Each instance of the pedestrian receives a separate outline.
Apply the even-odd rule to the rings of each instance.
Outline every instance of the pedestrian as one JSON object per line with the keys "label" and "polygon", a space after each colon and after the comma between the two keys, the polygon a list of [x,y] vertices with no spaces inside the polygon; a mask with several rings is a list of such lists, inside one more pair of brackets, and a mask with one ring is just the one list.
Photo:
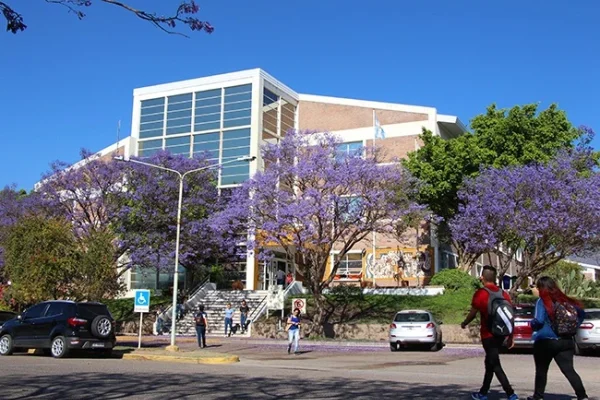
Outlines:
{"label": "pedestrian", "polygon": [[544,399],[548,371],[551,361],[554,360],[563,374],[567,379],[574,390],[578,400],[589,399],[581,379],[573,366],[575,347],[573,337],[576,333],[584,318],[584,313],[581,303],[565,295],[558,286],[555,280],[549,277],[542,277],[537,282],[534,294],[538,292],[539,298],[536,303],[534,320],[530,323],[533,330],[535,371],[534,395],[527,399],[532,400]]}
{"label": "pedestrian", "polygon": [[202,348],[206,348],[206,337],[207,319],[207,315],[204,310],[205,310],[204,305],[199,305],[198,311],[194,317],[196,328],[197,338],[198,342],[198,346]]}
{"label": "pedestrian", "polygon": [[247,329],[248,317],[250,309],[247,304],[246,300],[242,300],[240,308],[240,321],[242,333],[245,333]]}
{"label": "pedestrian", "polygon": [[502,386],[509,400],[518,400],[518,396],[514,392],[505,373],[502,368],[499,355],[501,348],[506,341],[507,348],[514,347],[513,336],[514,312],[509,311],[512,307],[509,294],[502,290],[496,285],[497,279],[497,271],[493,266],[485,265],[480,278],[483,284],[483,288],[477,290],[473,296],[471,310],[461,325],[464,330],[479,312],[481,323],[480,332],[481,340],[485,353],[485,372],[482,386],[478,392],[472,393],[471,398],[475,400],[486,400],[494,374]]}
{"label": "pedestrian", "polygon": [[163,332],[164,326],[164,322],[162,316],[162,315],[164,311],[162,307],[160,307],[158,311],[156,313],[155,334],[160,336]]}
{"label": "pedestrian", "polygon": [[276,274],[276,278],[277,284],[280,288],[283,288],[285,281],[286,275],[284,271],[280,269],[279,269]]}
{"label": "pedestrian", "polygon": [[293,276],[291,272],[288,272],[287,276],[286,274],[286,287],[290,285],[293,281],[294,280]]}
{"label": "pedestrian", "polygon": [[[232,309],[231,303],[227,303],[226,309],[225,312],[225,337],[227,337],[231,336],[233,328],[233,316],[235,311],[236,310]],[[228,326],[229,328],[229,334],[228,331]]]}
{"label": "pedestrian", "polygon": [[292,314],[288,317],[286,327],[287,332],[288,330],[288,354],[291,354],[292,344],[294,345],[294,354],[298,355],[298,350],[300,335],[300,308],[295,308]]}

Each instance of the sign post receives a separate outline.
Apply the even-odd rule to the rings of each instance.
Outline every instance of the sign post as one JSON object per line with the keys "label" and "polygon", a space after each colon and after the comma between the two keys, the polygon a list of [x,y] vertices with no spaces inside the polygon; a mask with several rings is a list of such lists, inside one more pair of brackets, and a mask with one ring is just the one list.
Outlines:
{"label": "sign post", "polygon": [[134,297],[134,312],[139,312],[140,314],[139,332],[138,341],[138,348],[141,348],[142,331],[143,321],[143,313],[149,312],[150,304],[150,290],[136,290]]}
{"label": "sign post", "polygon": [[306,314],[306,299],[302,298],[296,298],[292,300],[292,313],[297,307],[300,311],[302,315]]}

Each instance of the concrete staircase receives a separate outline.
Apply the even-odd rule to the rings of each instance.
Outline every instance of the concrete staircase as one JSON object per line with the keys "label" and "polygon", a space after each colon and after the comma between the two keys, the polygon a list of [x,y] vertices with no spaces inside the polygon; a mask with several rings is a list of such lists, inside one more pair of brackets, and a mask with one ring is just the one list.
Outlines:
{"label": "concrete staircase", "polygon": [[[249,318],[251,320],[253,316],[264,303],[266,301],[267,291],[222,291],[215,290],[207,292],[203,298],[192,309],[188,310],[183,318],[177,322],[177,334],[182,335],[196,335],[194,317],[200,304],[204,305],[208,321],[207,334],[212,335],[224,335],[224,325],[225,311],[227,303],[231,303],[232,307],[235,311],[233,321],[234,325],[240,323],[240,315],[239,308],[242,300],[246,300],[247,304],[250,309]],[[241,335],[239,330],[235,336]]]}

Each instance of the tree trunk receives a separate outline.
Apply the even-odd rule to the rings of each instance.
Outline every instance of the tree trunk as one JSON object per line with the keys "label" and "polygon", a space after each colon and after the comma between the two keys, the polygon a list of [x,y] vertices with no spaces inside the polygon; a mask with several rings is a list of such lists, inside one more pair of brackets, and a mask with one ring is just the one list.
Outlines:
{"label": "tree trunk", "polygon": [[517,292],[518,290],[521,286],[525,279],[528,279],[528,277],[521,274],[519,274],[516,279],[515,283],[511,288],[509,292],[510,296],[514,304],[517,300]]}
{"label": "tree trunk", "polygon": [[327,321],[327,313],[325,308],[326,304],[326,299],[324,295],[320,293],[313,293],[313,297],[315,304],[315,311],[312,317],[313,324],[307,332],[307,336],[311,337],[318,336],[324,336],[325,332],[325,325]]}

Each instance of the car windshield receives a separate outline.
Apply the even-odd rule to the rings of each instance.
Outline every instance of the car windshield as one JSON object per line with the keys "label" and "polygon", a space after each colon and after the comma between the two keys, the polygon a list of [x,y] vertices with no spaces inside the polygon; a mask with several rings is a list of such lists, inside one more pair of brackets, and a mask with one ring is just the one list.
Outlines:
{"label": "car windshield", "polygon": [[585,312],[585,319],[592,320],[600,320],[600,311],[589,311]]}
{"label": "car windshield", "polygon": [[418,313],[414,312],[416,313],[400,313],[396,314],[394,321],[395,322],[429,322],[430,320],[430,315],[427,313]]}
{"label": "car windshield", "polygon": [[515,310],[516,317],[529,318],[533,318],[535,309],[534,307],[516,307]]}

